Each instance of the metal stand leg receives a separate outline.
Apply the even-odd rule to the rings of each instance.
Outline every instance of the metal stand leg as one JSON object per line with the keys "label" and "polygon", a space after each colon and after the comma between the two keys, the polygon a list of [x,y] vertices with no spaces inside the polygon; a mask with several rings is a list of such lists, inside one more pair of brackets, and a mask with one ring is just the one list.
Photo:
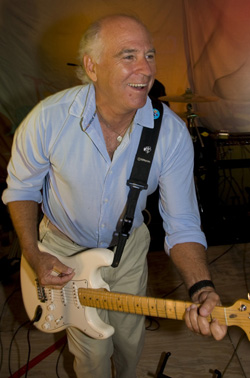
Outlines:
{"label": "metal stand leg", "polygon": [[[163,352],[160,359],[157,370],[158,374],[157,372],[156,378],[171,378],[171,377],[164,374],[163,374],[167,361],[171,354],[170,352],[166,353],[167,352]],[[163,358],[163,362],[162,360]]]}
{"label": "metal stand leg", "polygon": [[222,376],[221,372],[219,370],[215,369],[214,372],[216,374],[215,378],[221,378]]}

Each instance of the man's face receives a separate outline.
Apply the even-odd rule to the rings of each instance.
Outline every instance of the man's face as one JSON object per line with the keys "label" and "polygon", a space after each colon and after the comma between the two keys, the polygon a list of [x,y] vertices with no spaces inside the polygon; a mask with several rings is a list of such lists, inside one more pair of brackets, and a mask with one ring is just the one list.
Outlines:
{"label": "man's face", "polygon": [[121,18],[104,25],[101,34],[104,45],[100,60],[96,65],[96,77],[95,84],[97,104],[108,106],[114,111],[119,114],[126,114],[144,106],[146,102],[147,95],[153,84],[156,72],[155,53],[150,35],[143,26],[133,20]]}

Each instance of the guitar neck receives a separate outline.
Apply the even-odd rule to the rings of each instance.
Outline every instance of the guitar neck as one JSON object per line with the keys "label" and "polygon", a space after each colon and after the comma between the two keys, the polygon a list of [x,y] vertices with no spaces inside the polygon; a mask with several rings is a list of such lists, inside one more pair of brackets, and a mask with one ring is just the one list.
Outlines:
{"label": "guitar neck", "polygon": [[[185,310],[193,303],[187,302],[148,297],[136,296],[129,294],[115,293],[102,289],[90,289],[80,288],[78,291],[79,300],[81,305],[114,311],[122,312],[141,315],[180,320],[184,319]],[[224,307],[216,307],[210,317],[210,321],[214,318],[218,319],[221,324],[228,324],[228,320],[226,317],[226,312]]]}

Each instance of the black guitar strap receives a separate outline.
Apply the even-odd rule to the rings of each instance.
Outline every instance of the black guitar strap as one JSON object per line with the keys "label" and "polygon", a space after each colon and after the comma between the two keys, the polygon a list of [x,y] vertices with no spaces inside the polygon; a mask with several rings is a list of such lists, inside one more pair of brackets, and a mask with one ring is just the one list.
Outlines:
{"label": "black guitar strap", "polygon": [[126,211],[122,223],[121,230],[118,236],[118,242],[112,266],[113,268],[118,266],[133,223],[135,209],[140,192],[148,188],[147,182],[153,158],[156,146],[161,125],[163,111],[163,107],[161,101],[152,100],[154,112],[154,128],[150,129],[145,127],[143,128],[139,145],[135,158],[131,174],[127,184],[130,188],[128,195]]}

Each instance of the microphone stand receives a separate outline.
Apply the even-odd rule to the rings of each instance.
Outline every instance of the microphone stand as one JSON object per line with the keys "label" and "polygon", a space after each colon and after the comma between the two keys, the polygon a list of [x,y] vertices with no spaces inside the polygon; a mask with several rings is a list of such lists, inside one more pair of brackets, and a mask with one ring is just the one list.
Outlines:
{"label": "microphone stand", "polygon": [[200,133],[197,126],[195,122],[195,119],[198,115],[193,112],[192,104],[190,103],[188,103],[187,106],[187,117],[186,115],[187,121],[187,126],[190,133],[193,138],[193,130],[195,127],[196,133],[197,135],[202,148],[204,148],[204,144],[201,137]]}

